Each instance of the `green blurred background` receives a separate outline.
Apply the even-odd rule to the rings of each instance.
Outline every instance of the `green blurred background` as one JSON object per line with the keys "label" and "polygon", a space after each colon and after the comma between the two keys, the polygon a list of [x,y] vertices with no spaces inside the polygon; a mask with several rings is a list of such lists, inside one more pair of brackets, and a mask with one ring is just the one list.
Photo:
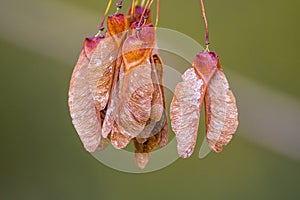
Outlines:
{"label": "green blurred background", "polygon": [[[218,53],[226,70],[230,71],[229,78],[236,95],[241,114],[239,129],[230,145],[220,154],[211,153],[204,159],[200,160],[197,156],[199,143],[192,158],[178,160],[170,166],[155,172],[144,174],[129,174],[110,169],[93,158],[83,147],[72,125],[67,106],[67,95],[70,77],[84,38],[95,33],[107,0],[63,0],[59,1],[41,0],[1,0],[0,17],[0,71],[0,88],[1,92],[0,115],[1,127],[0,152],[1,156],[0,173],[0,199],[144,199],[300,199],[299,190],[300,186],[299,123],[300,94],[299,67],[300,63],[298,46],[300,32],[299,23],[300,17],[298,0],[257,0],[247,1],[233,0],[205,0],[210,27],[211,39],[211,48]],[[160,26],[176,30],[186,34],[203,44],[204,40],[204,31],[199,1],[161,0]],[[283,131],[279,130],[275,126],[282,127]]]}

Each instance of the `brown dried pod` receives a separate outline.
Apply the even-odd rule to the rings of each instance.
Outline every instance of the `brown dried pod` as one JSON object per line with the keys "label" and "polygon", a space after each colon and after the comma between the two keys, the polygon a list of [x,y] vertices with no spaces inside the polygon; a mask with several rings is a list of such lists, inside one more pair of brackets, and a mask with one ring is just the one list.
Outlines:
{"label": "brown dried pod", "polygon": [[135,160],[137,165],[142,169],[146,166],[148,162],[150,157],[149,153],[151,152],[158,147],[159,142],[161,139],[161,135],[160,133],[149,137],[145,142],[141,143],[135,139],[133,139],[135,150]]}
{"label": "brown dried pod", "polygon": [[73,72],[70,84],[69,93],[69,98],[68,100],[70,112],[72,118],[72,122],[84,146],[87,151],[91,152],[95,151],[98,147],[100,143],[101,139],[101,119],[99,114],[95,107],[92,93],[90,92],[89,85],[87,82],[88,70],[88,65],[90,61],[91,57],[99,43],[105,38],[101,37],[89,37],[91,38],[86,38],[83,47],[76,65]]}

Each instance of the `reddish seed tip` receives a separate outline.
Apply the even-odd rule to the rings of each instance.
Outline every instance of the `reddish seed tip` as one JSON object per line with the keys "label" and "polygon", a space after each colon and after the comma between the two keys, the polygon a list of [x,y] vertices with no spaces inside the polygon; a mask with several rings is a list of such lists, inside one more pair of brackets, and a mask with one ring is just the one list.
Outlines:
{"label": "reddish seed tip", "polygon": [[213,75],[216,69],[217,69],[218,57],[216,53],[212,51],[207,52],[206,50],[199,52],[196,56],[194,60],[193,66],[197,73],[200,78],[203,78],[207,85]]}
{"label": "reddish seed tip", "polygon": [[100,40],[104,39],[104,36],[90,36],[92,37],[87,37],[84,42],[84,50],[87,57],[89,60],[91,57],[92,53],[94,50],[98,45],[100,41]]}

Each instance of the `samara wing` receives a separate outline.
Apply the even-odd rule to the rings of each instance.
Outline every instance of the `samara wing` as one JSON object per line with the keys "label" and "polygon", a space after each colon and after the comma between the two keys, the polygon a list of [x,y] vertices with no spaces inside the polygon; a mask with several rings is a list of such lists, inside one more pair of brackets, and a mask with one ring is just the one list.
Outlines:
{"label": "samara wing", "polygon": [[89,85],[87,82],[88,70],[88,65],[91,57],[96,47],[104,38],[98,37],[90,37],[85,40],[83,49],[80,54],[78,61],[74,69],[71,80],[70,84],[69,93],[69,97],[68,102],[73,124],[84,146],[87,151],[91,152],[95,151],[98,147],[100,143],[101,139],[101,119],[99,114],[95,107],[92,93],[90,92]]}
{"label": "samara wing", "polygon": [[111,92],[109,102],[108,102],[106,114],[103,123],[102,131],[102,135],[105,139],[107,137],[112,130],[115,122],[115,118],[118,113],[117,114],[118,109],[117,106],[119,105],[120,89],[120,84],[122,84],[122,80],[124,75],[124,66],[122,63],[122,59],[123,58],[119,57],[115,70],[113,80]]}
{"label": "samara wing", "polygon": [[124,78],[121,93],[117,123],[121,132],[126,135],[132,137],[136,137],[144,128],[150,116],[151,110],[152,95],[154,90],[152,81],[150,57],[154,44],[155,38],[155,32],[152,26],[144,26],[139,30],[133,30],[130,36],[125,41],[123,45],[122,52],[124,64]]}
{"label": "samara wing", "polygon": [[232,135],[236,131],[238,124],[238,115],[235,97],[232,92],[229,88],[229,85],[225,75],[221,69],[219,68],[214,75],[211,80],[206,92],[205,100],[206,114],[206,126],[207,132],[206,137],[210,148],[216,152],[222,151],[222,146],[226,145],[231,141]]}
{"label": "samara wing", "polygon": [[167,144],[168,140],[168,125],[166,107],[166,100],[164,88],[164,66],[161,58],[157,50],[154,50],[151,59],[152,66],[155,67],[155,71],[157,75],[159,82],[161,95],[162,97],[163,108],[163,112],[159,123],[159,127],[161,128],[161,139],[159,145],[161,147],[165,146]]}
{"label": "samara wing", "polygon": [[205,90],[205,84],[203,80],[197,76],[194,68],[189,68],[182,76],[183,81],[178,84],[175,89],[175,93],[170,107],[170,114],[171,124],[172,128],[176,135],[177,143],[178,141],[177,147],[179,156],[185,158],[189,157],[192,153],[194,149],[196,142],[197,137],[198,127],[200,116],[200,110],[201,108]]}
{"label": "samara wing", "polygon": [[117,59],[119,48],[122,41],[125,35],[128,24],[127,19],[123,14],[114,14],[116,15],[109,16],[107,21],[108,27],[108,31],[104,40],[101,41],[97,47],[91,59],[89,66],[89,73],[88,80],[91,90],[93,94],[96,106],[98,110],[103,110],[106,106],[108,101],[113,80],[113,76]]}

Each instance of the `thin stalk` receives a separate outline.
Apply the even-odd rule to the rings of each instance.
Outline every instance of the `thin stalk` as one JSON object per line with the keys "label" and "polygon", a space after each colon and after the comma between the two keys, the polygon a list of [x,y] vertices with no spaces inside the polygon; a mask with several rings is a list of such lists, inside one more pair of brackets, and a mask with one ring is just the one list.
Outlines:
{"label": "thin stalk", "polygon": [[101,22],[98,29],[99,29],[99,32],[96,34],[99,35],[100,33],[100,32],[104,30],[104,26],[103,26],[108,13],[112,3],[112,0],[109,0],[106,10],[104,14]]}
{"label": "thin stalk", "polygon": [[140,28],[142,24],[142,20],[143,20],[146,13],[146,11],[150,10],[152,3],[153,5],[154,0],[148,0],[145,7],[144,8],[143,12],[140,18],[140,20],[137,27],[139,29]]}
{"label": "thin stalk", "polygon": [[136,0],[132,0],[131,11],[130,16],[131,20],[132,20],[134,16],[135,8]]}
{"label": "thin stalk", "polygon": [[143,7],[145,3],[145,0],[142,0],[141,5],[141,7]]}
{"label": "thin stalk", "polygon": [[156,0],[158,1],[155,3],[157,3],[156,12],[156,18],[155,27],[159,26],[158,25],[159,20],[160,6],[160,0]]}
{"label": "thin stalk", "polygon": [[200,0],[202,11],[202,15],[205,23],[206,29],[206,40],[205,45],[206,43],[206,49],[208,49],[208,45],[210,44],[209,41],[209,33],[208,24],[206,16],[205,9],[204,5],[203,0]]}
{"label": "thin stalk", "polygon": [[150,0],[148,0],[144,8],[142,15],[141,14],[140,20],[137,27],[139,29],[141,27],[142,23],[142,21],[146,12],[148,5],[150,2]]}

